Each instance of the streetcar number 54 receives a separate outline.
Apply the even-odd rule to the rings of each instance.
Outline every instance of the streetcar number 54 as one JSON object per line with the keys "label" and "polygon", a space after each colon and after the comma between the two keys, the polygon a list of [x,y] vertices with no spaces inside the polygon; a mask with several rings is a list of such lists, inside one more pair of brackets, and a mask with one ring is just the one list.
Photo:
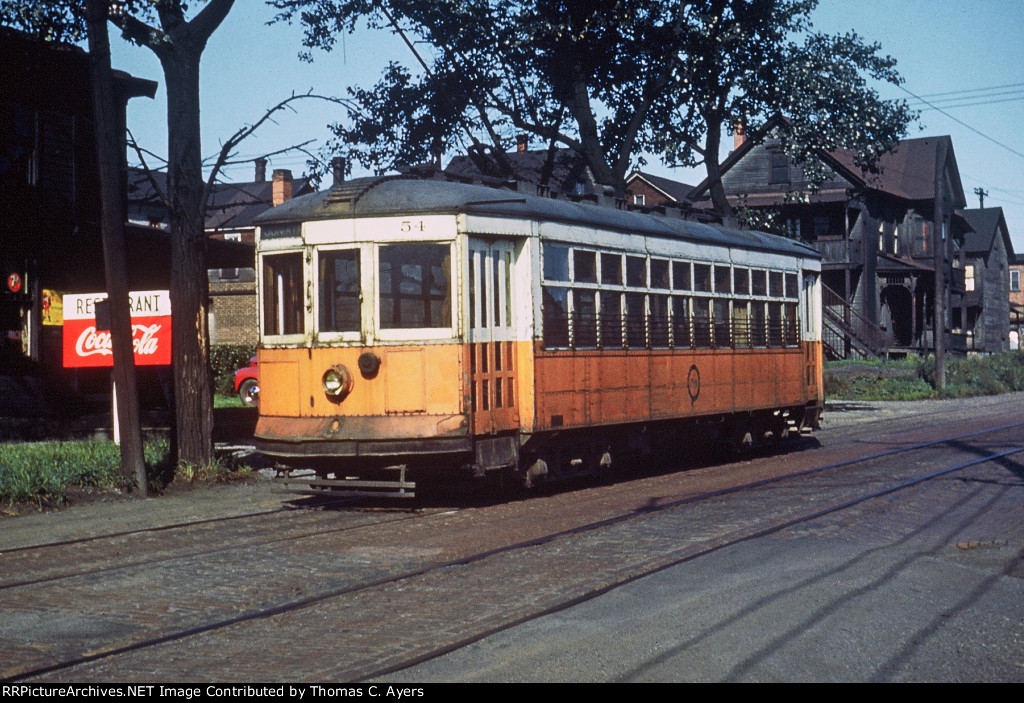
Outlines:
{"label": "streetcar number 54", "polygon": [[421,232],[425,231],[425,227],[424,223],[421,219],[420,221],[402,221],[400,230],[403,232],[410,232],[415,229]]}

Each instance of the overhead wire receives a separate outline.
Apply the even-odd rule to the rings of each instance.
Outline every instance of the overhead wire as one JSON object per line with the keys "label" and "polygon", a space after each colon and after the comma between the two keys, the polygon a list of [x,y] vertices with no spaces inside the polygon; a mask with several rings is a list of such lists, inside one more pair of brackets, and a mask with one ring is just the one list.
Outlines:
{"label": "overhead wire", "polygon": [[1024,158],[1024,154],[993,138],[942,109],[931,102],[902,86],[897,86],[903,91],[912,97],[931,107],[963,127],[1017,156]]}

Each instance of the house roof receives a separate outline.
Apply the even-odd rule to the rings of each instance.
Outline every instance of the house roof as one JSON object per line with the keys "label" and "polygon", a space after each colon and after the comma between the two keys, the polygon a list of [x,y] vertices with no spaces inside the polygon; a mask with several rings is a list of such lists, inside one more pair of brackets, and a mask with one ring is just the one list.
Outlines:
{"label": "house roof", "polygon": [[[949,188],[953,197],[952,208],[964,208],[966,202],[951,140],[948,135],[901,140],[893,150],[882,155],[876,165],[878,173],[865,172],[856,163],[856,154],[853,150],[840,149],[819,153],[822,160],[855,188],[866,188],[890,194],[907,200],[918,201],[935,200],[937,152],[941,144],[946,150],[946,166],[950,171]],[[722,161],[720,173],[725,174],[748,153],[765,142],[764,138],[786,120],[781,117],[774,117]],[[710,179],[705,179],[687,194],[687,200],[693,203],[706,197]],[[809,195],[819,201],[838,200],[839,190]],[[747,205],[777,204],[778,199],[764,193],[756,202],[748,200]]]}
{"label": "house roof", "polygon": [[907,273],[934,272],[934,265],[924,261],[901,257],[886,253],[879,253],[876,265],[876,270],[878,274],[895,273],[903,274]]}
{"label": "house roof", "polygon": [[1002,236],[1007,253],[1008,261],[1014,261],[1014,253],[1001,206],[992,208],[962,210],[962,214],[973,230],[966,234],[964,248],[967,255],[986,255],[992,250],[997,236]]}
{"label": "house roof", "polygon": [[[510,174],[501,173],[492,157],[478,157],[463,155],[453,157],[444,171],[449,175],[468,178],[495,177],[549,186],[553,192],[580,194],[592,194],[598,192],[596,183],[584,159],[576,152],[567,148],[559,148],[552,152],[546,149],[511,152],[504,155],[514,171]],[[550,176],[544,177],[550,168]]]}
{"label": "house roof", "polygon": [[627,186],[635,180],[642,180],[648,183],[652,187],[661,192],[675,202],[680,202],[684,200],[689,192],[693,190],[694,186],[667,178],[636,170],[632,172],[626,179]]}
{"label": "house roof", "polygon": [[[206,216],[205,226],[206,230],[230,230],[252,228],[254,218],[272,206],[273,180],[233,183],[219,183],[214,186]],[[166,173],[161,171],[151,172],[152,181],[143,169],[130,168],[128,180],[128,207],[130,220],[147,220],[151,217],[159,217],[162,222],[166,219],[166,211],[153,185],[154,180],[162,192],[166,192]],[[292,197],[314,192],[309,178],[299,178],[292,181]]]}
{"label": "house roof", "polygon": [[852,177],[865,187],[884,192],[909,200],[934,200],[936,196],[935,187],[936,181],[937,151],[940,146],[946,147],[947,165],[951,172],[950,186],[954,200],[952,207],[964,207],[966,203],[950,136],[943,136],[906,139],[900,141],[893,150],[881,156],[877,163],[878,173],[866,173],[855,164],[856,154],[850,150],[835,150],[828,154],[829,160],[841,166],[840,172]]}

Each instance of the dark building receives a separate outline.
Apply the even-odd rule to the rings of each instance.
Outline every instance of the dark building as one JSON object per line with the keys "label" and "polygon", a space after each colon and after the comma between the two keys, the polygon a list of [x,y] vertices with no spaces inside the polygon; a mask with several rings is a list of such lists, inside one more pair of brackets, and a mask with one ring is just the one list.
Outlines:
{"label": "dark building", "polygon": [[[78,47],[35,40],[16,30],[0,28],[0,199],[0,267],[4,280],[0,301],[0,343],[5,360],[28,359],[59,369],[61,363],[60,322],[56,315],[60,293],[91,292],[106,290],[101,240],[99,191],[89,59],[87,53]],[[114,71],[119,120],[123,126],[127,101],[135,96],[154,96],[157,83]],[[131,285],[139,284],[151,269],[143,266],[132,269]]]}
{"label": "dark building", "polygon": [[[969,350],[996,351],[977,344],[977,320],[967,318],[974,300],[967,291],[962,247],[973,228],[962,212],[966,202],[950,137],[942,136],[902,140],[894,150],[881,158],[875,173],[859,168],[851,151],[819,152],[820,165],[828,176],[814,189],[801,168],[791,162],[776,140],[741,142],[723,163],[723,186],[734,208],[770,212],[784,225],[790,236],[811,243],[823,256],[824,309],[826,351],[831,357],[889,354],[925,353],[935,348],[933,331],[936,291],[936,261],[941,264],[946,349],[961,352]],[[693,189],[688,199],[709,206],[707,181]]]}

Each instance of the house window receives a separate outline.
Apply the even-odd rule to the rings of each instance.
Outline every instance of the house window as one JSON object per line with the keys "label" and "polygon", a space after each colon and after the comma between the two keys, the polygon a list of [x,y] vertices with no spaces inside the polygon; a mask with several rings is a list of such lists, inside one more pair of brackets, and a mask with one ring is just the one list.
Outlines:
{"label": "house window", "polygon": [[972,265],[965,265],[965,290],[969,292],[975,290],[975,267]]}
{"label": "house window", "polygon": [[913,238],[913,254],[918,255],[925,255],[929,253],[930,227],[930,223],[917,217],[913,222],[912,228]]}
{"label": "house window", "polygon": [[635,194],[634,197],[634,204],[640,206],[645,206],[645,195],[641,194]]}
{"label": "house window", "polygon": [[[239,278],[239,268],[221,268],[218,272],[219,279],[235,279]],[[222,238],[226,241],[232,241],[241,242],[242,237],[241,233],[225,233]]]}
{"label": "house window", "polygon": [[1012,292],[1016,292],[1020,291],[1020,271],[1015,269],[1010,271],[1010,289]]}
{"label": "house window", "polygon": [[828,236],[830,227],[829,216],[815,216],[813,219],[813,230],[815,239],[826,236]]}
{"label": "house window", "polygon": [[772,152],[770,156],[770,183],[785,183],[789,182],[789,171],[788,158],[784,153],[778,152]]}

